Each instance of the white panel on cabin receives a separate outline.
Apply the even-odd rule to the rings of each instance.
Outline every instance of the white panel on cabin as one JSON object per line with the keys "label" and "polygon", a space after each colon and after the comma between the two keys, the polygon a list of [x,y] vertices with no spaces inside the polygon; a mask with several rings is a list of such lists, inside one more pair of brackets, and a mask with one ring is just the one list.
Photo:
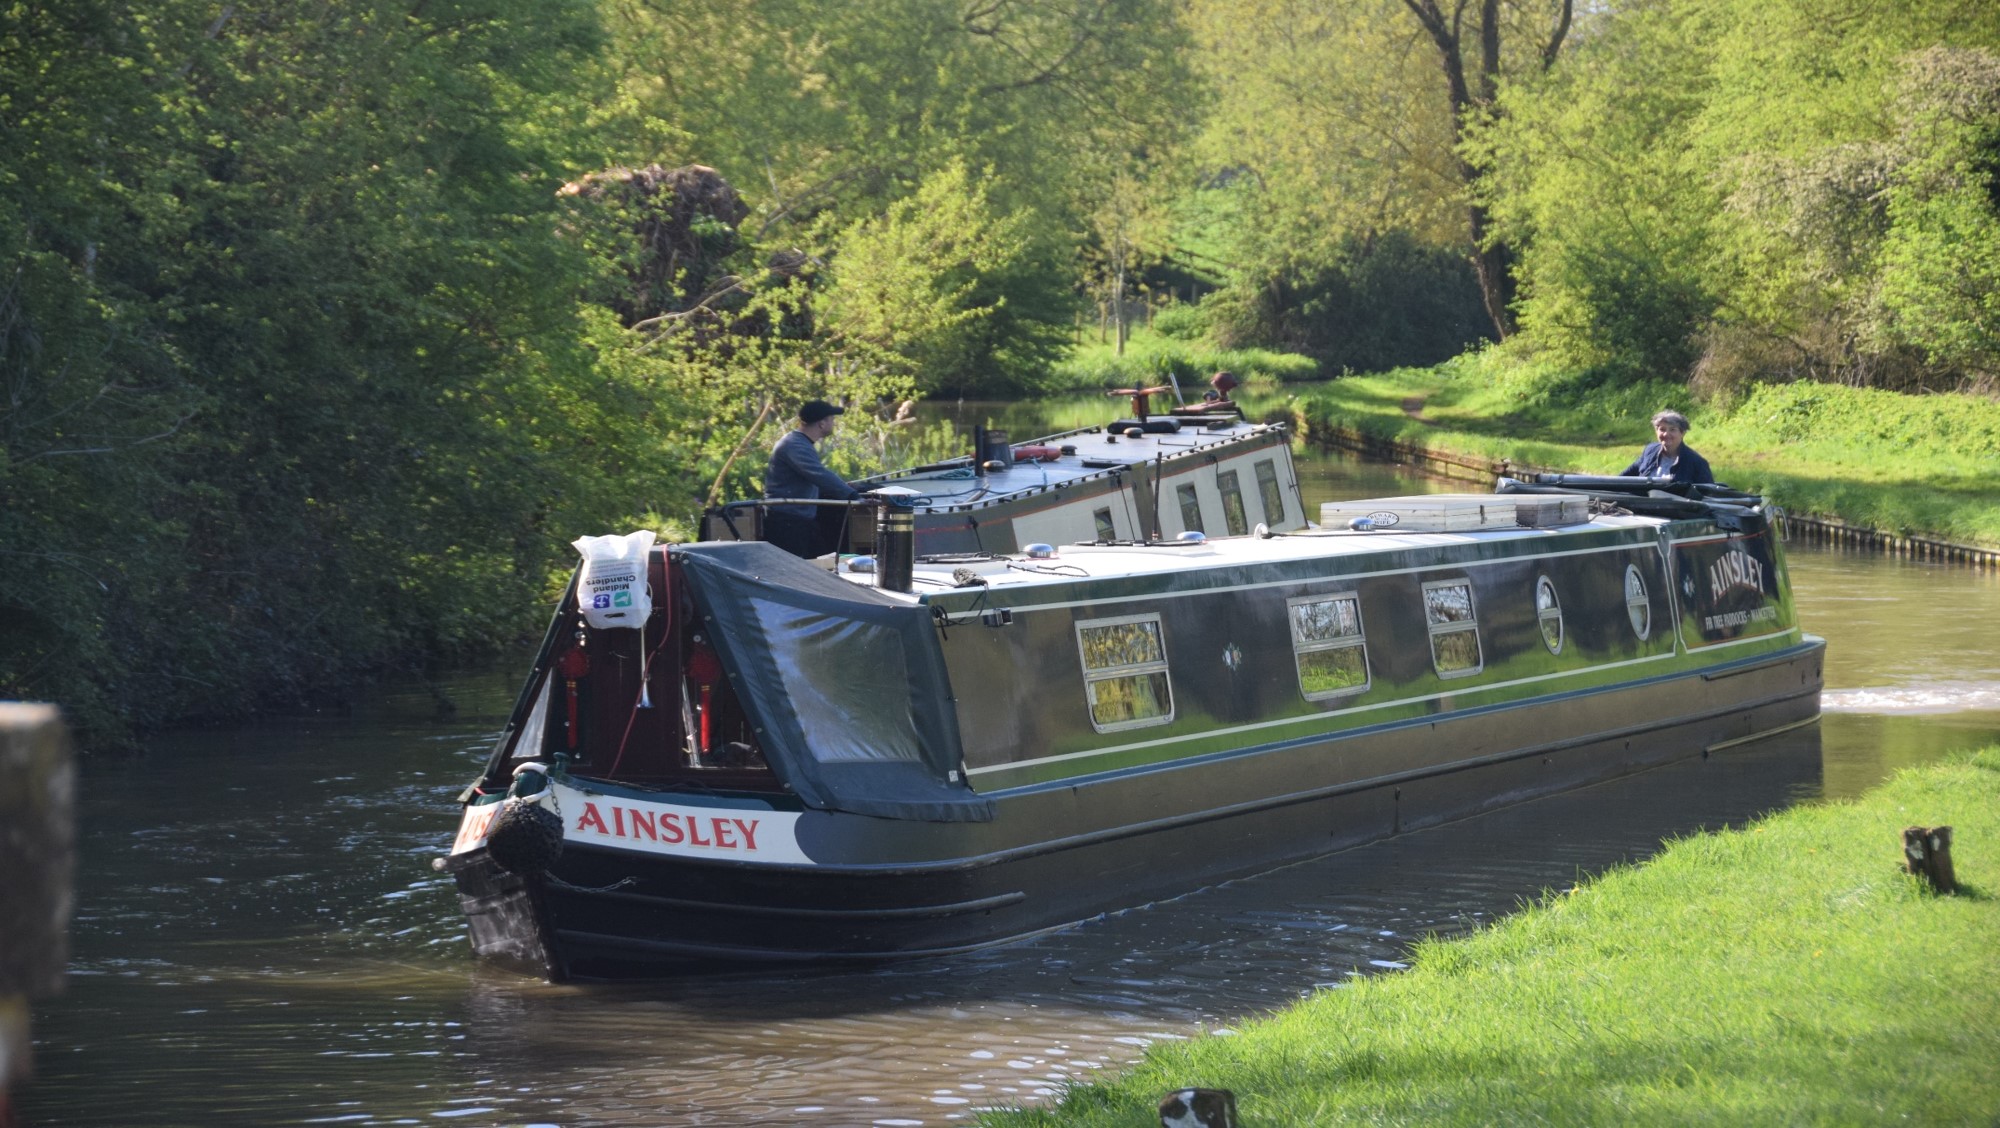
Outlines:
{"label": "white panel on cabin", "polygon": [[1198,530],[1207,535],[1221,523],[1219,498],[1215,491],[1212,474],[1189,473],[1168,476],[1162,485],[1160,504],[1160,520],[1163,540],[1172,540],[1193,527],[1184,518],[1181,497],[1182,488],[1192,488],[1195,493],[1195,503],[1199,518]]}
{"label": "white panel on cabin", "polygon": [[1128,491],[1120,491],[1086,500],[1073,500],[1044,511],[1015,518],[1013,524],[1017,544],[1022,545],[1039,542],[1058,545],[1097,541],[1100,537],[1095,514],[1100,509],[1108,509],[1114,530],[1113,539],[1132,540],[1137,539]]}

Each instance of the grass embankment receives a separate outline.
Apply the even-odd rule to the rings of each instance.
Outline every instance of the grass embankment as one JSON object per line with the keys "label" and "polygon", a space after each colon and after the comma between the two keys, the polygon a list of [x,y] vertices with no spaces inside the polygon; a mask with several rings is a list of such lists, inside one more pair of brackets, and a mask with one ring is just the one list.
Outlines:
{"label": "grass embankment", "polygon": [[[1233,1089],[1245,1126],[1368,1124],[1756,1124],[1995,1123],[2000,1104],[2000,748],[1906,771],[1857,801],[1789,810],[1742,828],[1678,840],[1646,864],[1616,870],[1462,939],[1419,943],[1409,972],[1352,981],[1226,1036],[1160,1046],[1120,1079],[1072,1089],[1055,1109],[987,1114],[986,1125],[1079,1128],[1153,1124],[1163,1094],[1188,1085]],[[1900,869],[1900,830],[1907,824],[1953,824],[1959,895],[1936,897]]]}
{"label": "grass embankment", "polygon": [[1178,380],[1184,394],[1194,399],[1207,389],[1209,376],[1226,369],[1243,379],[1271,383],[1317,379],[1320,367],[1310,357],[1264,349],[1223,349],[1153,331],[1140,330],[1132,334],[1122,355],[1110,343],[1077,346],[1053,371],[1053,390],[1095,390],[1107,387],[1153,386],[1168,384],[1170,375]]}
{"label": "grass embankment", "polygon": [[1914,395],[1813,383],[1761,385],[1710,405],[1691,404],[1685,387],[1665,383],[1594,389],[1509,362],[1499,353],[1469,355],[1436,368],[1340,379],[1301,395],[1295,409],[1306,429],[1343,426],[1436,449],[1567,471],[1616,474],[1651,437],[1648,418],[1661,407],[1673,406],[1691,417],[1689,444],[1710,460],[1720,481],[1759,492],[1797,514],[1834,519],[1892,534],[1926,536],[1967,544],[2000,547],[2000,403],[1980,396]]}

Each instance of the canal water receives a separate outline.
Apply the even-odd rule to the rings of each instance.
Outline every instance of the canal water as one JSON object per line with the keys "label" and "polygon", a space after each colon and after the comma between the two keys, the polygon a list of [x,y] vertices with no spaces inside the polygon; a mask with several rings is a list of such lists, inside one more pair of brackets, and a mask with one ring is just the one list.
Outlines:
{"label": "canal water", "polygon": [[[1414,939],[1475,928],[1541,894],[1653,852],[1663,839],[1742,821],[1789,804],[1859,794],[1898,768],[2000,738],[2000,574],[1793,545],[1791,555],[1803,622],[1830,640],[1824,720],[1776,739],[1242,880],[980,954],[873,969],[723,975],[636,986],[557,987],[474,965],[449,882],[429,867],[452,839],[455,795],[478,769],[511,701],[517,669],[382,692],[347,715],[288,718],[160,737],[141,758],[84,763],[73,960],[67,993],[35,1011],[37,1078],[19,1094],[24,1125],[202,1125],[920,1126],[968,1123],[980,1108],[1048,1100],[1067,1084],[1131,1060],[1151,1043],[1216,1034],[1307,993],[1400,967]],[[1301,470],[1309,502],[1457,488],[1302,450]]]}

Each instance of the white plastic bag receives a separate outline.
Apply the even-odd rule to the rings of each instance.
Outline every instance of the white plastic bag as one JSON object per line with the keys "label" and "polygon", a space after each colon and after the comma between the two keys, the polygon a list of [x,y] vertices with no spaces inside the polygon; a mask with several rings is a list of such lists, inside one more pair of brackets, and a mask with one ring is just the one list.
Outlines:
{"label": "white plastic bag", "polygon": [[651,598],[647,575],[647,558],[657,535],[648,529],[627,534],[580,537],[572,543],[584,559],[577,590],[578,606],[591,628],[643,628],[651,614]]}

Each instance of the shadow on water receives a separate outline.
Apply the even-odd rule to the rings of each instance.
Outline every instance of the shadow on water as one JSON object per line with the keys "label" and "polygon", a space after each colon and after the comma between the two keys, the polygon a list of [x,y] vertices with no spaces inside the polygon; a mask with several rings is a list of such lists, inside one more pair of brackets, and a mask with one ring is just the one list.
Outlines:
{"label": "shadow on water", "polygon": [[[1653,853],[1662,840],[1748,819],[1792,802],[1859,793],[1899,767],[2000,738],[2000,713],[1949,687],[2000,684],[2000,655],[1978,626],[2000,620],[2000,577],[1794,548],[1802,620],[1829,639],[1829,713],[1822,723],[1778,738],[1386,841],[968,956],[874,968],[706,976],[648,985],[554,987],[473,965],[450,883],[428,867],[451,839],[453,797],[475,771],[512,701],[514,669],[442,685],[458,711],[441,716],[430,686],[387,693],[347,717],[294,719],[162,737],[144,758],[85,762],[73,971],[68,992],[36,1011],[37,1078],[20,1096],[26,1125],[504,1124],[611,1125],[932,1125],[968,1121],[976,1108],[1044,1099],[1075,1079],[1129,1061],[1152,1043],[1216,1032],[1310,992],[1402,966],[1415,939],[1476,928],[1548,891]],[[1305,452],[1300,466],[1309,501],[1425,491],[1429,483]],[[1948,712],[1878,711],[1881,702],[1942,696]]]}

